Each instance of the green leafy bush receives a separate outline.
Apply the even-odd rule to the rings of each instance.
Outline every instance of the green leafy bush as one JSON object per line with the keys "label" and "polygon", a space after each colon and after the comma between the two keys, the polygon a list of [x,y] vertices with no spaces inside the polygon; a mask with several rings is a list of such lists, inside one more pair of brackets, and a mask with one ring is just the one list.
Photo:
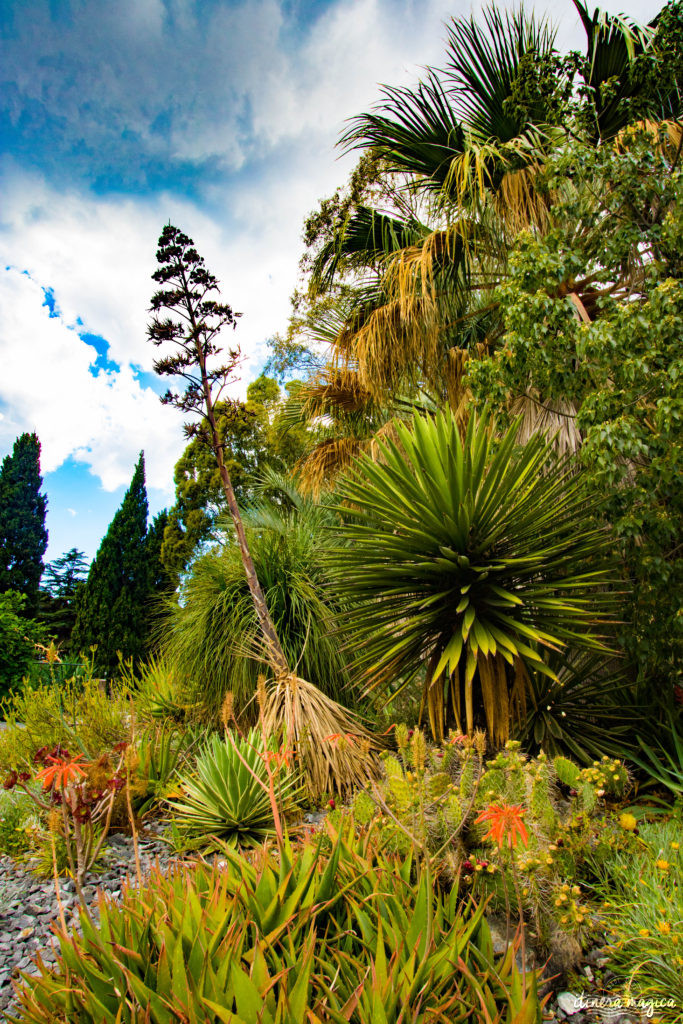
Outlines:
{"label": "green leafy bush", "polygon": [[601,911],[602,924],[608,936],[610,969],[620,977],[632,994],[639,996],[670,997],[676,1005],[658,1015],[662,1021],[680,1020],[680,1008],[683,1004],[683,906],[681,888],[683,881],[683,856],[681,850],[681,819],[672,818],[667,821],[640,824],[637,837],[631,836],[630,842],[612,847],[611,856],[600,860],[592,859],[597,879],[596,892],[603,900]]}
{"label": "green leafy bush", "polygon": [[7,725],[0,733],[0,771],[19,767],[31,758],[40,747],[69,746],[84,753],[91,760],[110,750],[118,743],[127,739],[130,732],[130,695],[127,687],[122,684],[104,692],[97,681],[89,675],[85,678],[72,678],[61,684],[42,684],[33,689],[24,688],[14,693],[2,703]]}
{"label": "green leafy bush", "polygon": [[178,779],[177,796],[168,800],[183,845],[194,847],[210,847],[227,843],[233,845],[255,845],[275,834],[272,806],[269,794],[269,767],[274,776],[274,796],[285,813],[295,805],[300,792],[299,776],[289,770],[276,750],[265,746],[260,731],[254,730],[244,737],[229,731],[224,738],[214,734],[198,755],[194,771],[183,775]]}
{"label": "green leafy bush", "polygon": [[516,966],[513,946],[504,957],[495,957],[483,911],[435,888],[428,869],[413,880],[414,862],[376,853],[370,838],[354,839],[352,831],[333,836],[330,854],[322,855],[320,842],[306,841],[297,850],[287,844],[277,855],[263,846],[249,857],[227,850],[227,863],[221,867],[196,864],[164,876],[155,871],[140,890],[126,888],[120,905],[101,897],[99,928],[82,914],[81,933],[60,936],[61,953],[53,971],[39,963],[40,975],[24,978],[15,1024],[168,1024],[175,1022],[242,1024],[303,1024],[314,1019],[322,1024],[397,1024],[408,1019],[418,1024],[485,1024],[494,1019],[503,1024],[540,1024],[541,1012],[533,971],[523,977]]}
{"label": "green leafy bush", "polygon": [[31,840],[30,835],[31,830],[36,824],[36,818],[35,807],[26,794],[0,791],[0,854],[5,854],[17,857],[29,852]]}

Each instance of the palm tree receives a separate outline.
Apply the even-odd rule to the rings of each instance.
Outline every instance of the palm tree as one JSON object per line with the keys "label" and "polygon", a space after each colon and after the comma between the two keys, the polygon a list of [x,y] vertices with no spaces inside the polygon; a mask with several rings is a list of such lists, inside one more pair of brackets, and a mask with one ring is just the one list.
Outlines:
{"label": "palm tree", "polygon": [[[385,87],[379,107],[354,119],[340,142],[346,148],[372,152],[396,183],[393,193],[402,197],[392,212],[357,204],[339,223],[334,237],[320,250],[313,264],[310,295],[324,294],[349,273],[355,282],[335,312],[326,304],[323,322],[313,327],[314,337],[329,341],[330,365],[310,383],[311,412],[316,412],[323,397],[334,424],[325,449],[311,455],[314,479],[349,465],[350,454],[368,446],[370,437],[349,427],[344,410],[352,399],[358,422],[358,394],[366,395],[363,429],[381,406],[386,424],[391,418],[394,395],[426,390],[437,404],[447,402],[457,410],[468,400],[462,383],[467,361],[493,351],[501,331],[501,319],[492,295],[506,274],[508,248],[521,227],[544,231],[551,219],[554,194],[540,183],[547,155],[566,140],[566,100],[575,77],[583,85],[582,130],[597,145],[614,139],[634,115],[633,98],[639,93],[638,116],[664,117],[681,98],[675,88],[645,100],[637,60],[654,49],[655,31],[597,11],[591,18],[579,0],[574,1],[587,34],[586,55],[573,70],[561,64],[551,27],[520,10],[503,14],[494,7],[484,12],[482,25],[471,19],[454,20],[449,28],[446,66],[430,70],[416,89]],[[558,430],[565,448],[574,449],[580,440],[571,426],[573,407],[554,408],[532,396],[515,410],[525,412],[525,430]],[[573,285],[577,315],[586,315],[588,303],[579,283]],[[342,372],[351,390],[340,391],[338,383]]]}

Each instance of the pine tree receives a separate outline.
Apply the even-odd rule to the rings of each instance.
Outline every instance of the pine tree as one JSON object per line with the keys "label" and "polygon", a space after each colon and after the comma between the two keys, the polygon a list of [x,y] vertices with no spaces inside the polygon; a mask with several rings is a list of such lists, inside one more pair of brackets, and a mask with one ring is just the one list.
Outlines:
{"label": "pine tree", "polygon": [[148,506],[145,482],[144,453],[141,453],[129,488],[108,529],[90,569],[86,583],[78,589],[76,601],[76,621],[72,636],[72,649],[86,653],[95,644],[95,671],[110,677],[118,665],[118,652],[138,663],[145,654],[147,645],[147,605],[149,597],[149,573],[147,539],[147,522]]}
{"label": "pine tree", "polygon": [[88,563],[85,554],[76,548],[72,548],[61,556],[46,565],[41,583],[37,613],[37,618],[45,625],[50,636],[54,637],[62,648],[69,648],[76,615],[76,592],[88,574]]}
{"label": "pine tree", "polygon": [[15,442],[12,454],[5,457],[0,468],[0,593],[11,589],[27,596],[22,613],[32,617],[37,605],[39,584],[43,570],[43,558],[47,545],[48,535],[45,523],[47,497],[39,492],[43,483],[40,468],[40,443],[36,434],[23,433]]}

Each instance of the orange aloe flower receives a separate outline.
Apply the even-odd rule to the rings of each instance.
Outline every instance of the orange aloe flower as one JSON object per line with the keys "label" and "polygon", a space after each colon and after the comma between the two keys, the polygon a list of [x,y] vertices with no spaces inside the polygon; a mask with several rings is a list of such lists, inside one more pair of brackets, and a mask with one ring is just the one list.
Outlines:
{"label": "orange aloe flower", "polygon": [[492,804],[475,819],[475,823],[489,822],[489,831],[484,838],[485,841],[491,837],[501,848],[506,837],[510,848],[516,847],[518,835],[525,847],[528,845],[528,834],[522,819],[526,812],[520,805],[499,804]]}
{"label": "orange aloe flower", "polygon": [[82,762],[84,756],[80,754],[73,758],[68,758],[48,756],[47,761],[52,763],[36,774],[36,779],[42,781],[43,789],[47,791],[53,784],[56,790],[64,790],[70,783],[86,776]]}
{"label": "orange aloe flower", "polygon": [[293,751],[284,747],[277,751],[266,751],[264,758],[269,768],[272,769],[273,765],[278,769],[285,767],[290,767]]}

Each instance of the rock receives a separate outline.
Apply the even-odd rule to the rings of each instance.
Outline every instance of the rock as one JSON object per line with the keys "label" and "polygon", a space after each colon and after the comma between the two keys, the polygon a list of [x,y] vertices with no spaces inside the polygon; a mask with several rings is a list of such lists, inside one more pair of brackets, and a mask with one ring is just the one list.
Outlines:
{"label": "rock", "polygon": [[580,997],[569,992],[562,992],[557,997],[556,1002],[558,1007],[565,1016],[573,1016],[581,1012],[581,1002]]}

